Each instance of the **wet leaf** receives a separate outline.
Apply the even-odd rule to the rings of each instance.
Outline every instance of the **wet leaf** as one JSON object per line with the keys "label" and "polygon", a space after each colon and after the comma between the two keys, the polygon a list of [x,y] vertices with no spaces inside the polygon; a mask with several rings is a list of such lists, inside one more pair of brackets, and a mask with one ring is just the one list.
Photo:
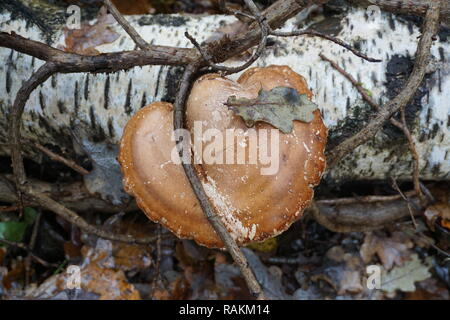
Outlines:
{"label": "wet leaf", "polygon": [[402,267],[397,267],[388,272],[384,272],[382,275],[382,279],[381,290],[391,293],[397,290],[405,292],[411,292],[416,291],[415,282],[422,281],[427,279],[432,276],[428,269],[432,266],[432,258],[428,257],[424,262],[421,262],[417,254],[413,254],[410,260],[406,262]]}
{"label": "wet leaf", "polygon": [[253,99],[241,98],[236,98],[236,96],[230,96],[227,101],[226,105],[238,115],[242,117],[248,127],[252,127],[258,121],[262,121],[270,124],[279,129],[284,133],[290,133],[293,128],[293,121],[298,120],[304,122],[311,122],[314,117],[313,112],[317,109],[317,105],[312,102],[308,99],[306,94],[299,94],[295,89],[287,87],[276,87],[269,91],[261,89],[257,98]]}
{"label": "wet leaf", "polygon": [[8,222],[4,222],[0,223],[0,239],[8,240],[14,242],[21,242],[23,238],[27,225],[25,222],[7,221]]}

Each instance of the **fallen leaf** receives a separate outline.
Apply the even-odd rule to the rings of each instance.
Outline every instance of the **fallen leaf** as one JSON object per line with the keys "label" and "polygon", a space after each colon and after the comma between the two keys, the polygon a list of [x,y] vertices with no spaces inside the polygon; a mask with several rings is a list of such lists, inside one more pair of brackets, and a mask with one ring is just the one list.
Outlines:
{"label": "fallen leaf", "polygon": [[226,105],[238,115],[242,117],[248,127],[252,127],[258,121],[262,121],[270,124],[279,129],[284,133],[290,133],[293,128],[293,121],[298,120],[304,122],[311,122],[314,117],[313,112],[317,109],[317,105],[310,101],[306,94],[299,94],[295,89],[287,87],[276,87],[269,91],[262,89],[259,92],[258,97],[254,99],[240,98],[239,99],[234,96],[230,96],[227,101]]}
{"label": "fallen leaf", "polygon": [[19,221],[10,221],[0,222],[0,239],[3,239],[14,242],[20,242],[22,241],[28,226],[32,225],[34,221],[37,216],[37,211],[30,207],[26,207],[24,213],[24,217]]}
{"label": "fallen leaf", "polygon": [[367,233],[364,242],[361,246],[360,250],[360,254],[363,260],[366,264],[370,262],[375,254],[379,257],[385,269],[390,270],[394,265],[401,266],[405,260],[409,259],[412,253],[413,252],[409,249],[413,247],[413,243],[400,232],[396,232],[390,237],[380,237],[372,233]]}
{"label": "fallen leaf", "polygon": [[405,292],[414,292],[416,289],[415,282],[422,281],[427,279],[432,276],[428,269],[432,266],[432,258],[428,257],[424,262],[421,262],[417,254],[412,254],[410,260],[405,262],[402,267],[396,267],[390,271],[382,273],[382,277],[381,290],[386,291],[384,292],[392,293],[398,290]]}
{"label": "fallen leaf", "polygon": [[450,293],[448,289],[442,283],[437,280],[433,278],[429,278],[416,284],[417,290],[413,292],[407,292],[405,299],[408,300],[450,300]]}
{"label": "fallen leaf", "polygon": [[66,28],[64,29],[65,41],[65,46],[60,49],[69,52],[87,55],[96,55],[100,53],[94,48],[100,45],[113,42],[119,38],[119,34],[114,31],[111,27],[111,25],[116,22],[112,15],[107,14],[107,9],[103,6],[99,11],[96,23],[91,25],[89,22],[83,22],[80,29],[70,29]]}
{"label": "fallen leaf", "polygon": [[140,294],[132,284],[128,282],[123,270],[117,267],[113,254],[113,246],[112,242],[108,240],[98,239],[97,244],[95,248],[84,246],[82,249],[83,260],[79,266],[80,274],[80,289],[70,289],[68,284],[73,282],[73,278],[72,274],[65,271],[61,273],[49,278],[38,287],[28,293],[26,298],[33,299],[81,299],[79,298],[88,299],[111,300],[140,300]]}
{"label": "fallen leaf", "polygon": [[441,225],[446,228],[450,230],[450,204],[445,202],[440,202],[428,207],[425,211],[424,215],[427,219],[428,220],[433,223],[436,219],[440,218],[439,220]]}

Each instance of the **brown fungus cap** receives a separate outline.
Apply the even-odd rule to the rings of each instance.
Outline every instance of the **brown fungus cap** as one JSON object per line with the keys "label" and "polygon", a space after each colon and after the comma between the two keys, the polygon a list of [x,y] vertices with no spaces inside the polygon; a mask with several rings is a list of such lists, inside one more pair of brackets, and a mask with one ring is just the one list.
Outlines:
{"label": "brown fungus cap", "polygon": [[[324,152],[328,132],[322,121],[319,109],[314,112],[314,119],[309,123],[294,121],[293,131],[288,134],[271,135],[271,129],[279,131],[268,123],[257,122],[253,128],[248,128],[240,117],[235,115],[225,104],[232,94],[238,98],[256,98],[260,89],[270,90],[280,86],[291,87],[312,99],[312,94],[308,89],[305,79],[286,66],[270,66],[265,68],[252,68],[243,73],[237,82],[212,74],[205,75],[195,82],[187,102],[187,123],[194,145],[203,149],[198,155],[210,154],[215,159],[223,159],[222,163],[212,163],[205,158],[196,168],[202,180],[205,191],[214,207],[232,236],[241,245],[270,238],[282,232],[298,219],[313,197],[313,187],[317,185],[326,166]],[[182,166],[171,161],[171,156],[176,144],[171,138],[173,130],[172,107],[169,103],[157,102],[145,107],[136,113],[126,126],[121,143],[119,160],[124,174],[124,184],[127,192],[135,196],[139,206],[151,220],[161,223],[181,238],[189,238],[208,247],[223,247],[222,242],[206,219],[184,173]],[[278,164],[270,174],[262,174],[262,169],[272,165],[267,162],[250,162],[249,151],[255,151],[259,156],[263,144],[267,146],[270,155],[272,143],[277,143],[279,152],[271,155]],[[196,140],[197,127],[201,127],[201,133],[218,132],[228,138],[226,132],[233,128],[237,135],[223,143],[222,154],[213,148],[214,137]],[[267,142],[252,147],[250,136],[255,133],[260,142],[262,131],[266,131]],[[246,155],[244,164],[236,163],[239,151]],[[230,149],[234,150],[234,161],[228,162],[226,156]]]}

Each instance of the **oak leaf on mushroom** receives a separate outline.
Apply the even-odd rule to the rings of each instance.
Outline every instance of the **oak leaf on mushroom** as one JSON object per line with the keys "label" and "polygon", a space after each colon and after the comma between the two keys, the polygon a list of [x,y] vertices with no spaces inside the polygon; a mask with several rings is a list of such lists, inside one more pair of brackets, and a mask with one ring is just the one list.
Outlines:
{"label": "oak leaf on mushroom", "polygon": [[[309,204],[313,196],[313,188],[318,184],[326,166],[324,151],[328,132],[318,109],[311,109],[313,115],[309,121],[292,121],[292,131],[288,133],[279,132],[278,141],[271,141],[267,132],[276,128],[267,122],[256,121],[250,129],[242,118],[229,108],[229,98],[233,97],[239,101],[256,101],[260,92],[268,92],[275,88],[284,87],[295,89],[299,95],[305,95],[310,100],[312,95],[304,78],[286,66],[271,66],[263,68],[251,68],[244,72],[236,82],[215,74],[207,74],[195,81],[187,101],[186,124],[191,136],[194,151],[207,149],[212,142],[194,135],[196,123],[201,124],[203,133],[210,129],[225,136],[230,129],[242,134],[234,137],[233,143],[224,145],[223,163],[210,163],[206,161],[196,164],[196,169],[211,203],[234,239],[241,245],[273,237],[287,229],[292,223],[301,217],[303,211]],[[223,243],[205,217],[192,190],[181,165],[173,162],[172,154],[176,148],[173,132],[173,109],[171,103],[155,102],[138,111],[127,124],[121,142],[119,159],[124,175],[124,184],[126,191],[135,197],[138,205],[152,221],[160,223],[181,238],[189,238],[204,246],[223,248]],[[253,146],[249,142],[255,132],[259,142],[266,131],[267,143],[276,142],[279,153],[275,155],[279,165],[277,171],[268,175],[260,174],[266,165],[260,161],[248,162]],[[225,158],[231,147],[235,158],[239,152],[245,152],[246,163],[226,163]],[[257,144],[257,152],[263,145]]]}

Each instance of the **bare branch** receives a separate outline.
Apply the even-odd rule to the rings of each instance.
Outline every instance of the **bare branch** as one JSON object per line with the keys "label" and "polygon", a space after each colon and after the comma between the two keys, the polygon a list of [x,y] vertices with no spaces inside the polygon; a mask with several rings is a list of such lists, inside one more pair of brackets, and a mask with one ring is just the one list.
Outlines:
{"label": "bare branch", "polygon": [[70,159],[65,158],[55,153],[49,149],[37,142],[33,142],[32,145],[34,146],[45,154],[51,159],[58,162],[62,163],[68,167],[72,169],[82,175],[86,175],[89,174],[89,171],[79,165],[74,161]]}
{"label": "bare branch", "polygon": [[138,33],[128,22],[122,15],[112,2],[109,0],[104,0],[104,3],[108,9],[109,12],[113,15],[116,20],[133,40],[140,49],[145,50],[150,47],[149,46],[149,45]]}
{"label": "bare branch", "polygon": [[14,242],[4,239],[0,238],[0,243],[2,243],[6,245],[16,247],[24,250],[37,262],[42,265],[46,267],[58,267],[58,264],[56,264],[50,263],[35,255],[29,247],[22,243]]}
{"label": "bare branch", "polygon": [[19,52],[30,55],[45,61],[50,61],[65,67],[57,72],[65,73],[86,72],[112,72],[129,69],[136,66],[155,65],[185,65],[200,57],[195,48],[181,48],[165,46],[150,46],[145,50],[137,50],[112,53],[104,53],[92,56],[87,56],[63,51],[33,40],[29,40],[14,33],[10,34],[4,32],[0,32],[0,46],[10,48]]}
{"label": "bare branch", "polygon": [[85,220],[73,211],[68,209],[56,201],[36,190],[30,184],[26,184],[20,187],[25,196],[30,197],[37,202],[40,206],[57,214],[66,220],[80,228],[83,232],[95,235],[102,238],[110,240],[136,244],[146,244],[151,243],[157,240],[157,236],[142,238],[135,238],[130,235],[126,235],[116,234],[99,228],[86,222]]}
{"label": "bare branch", "polygon": [[[82,181],[78,181],[70,183],[59,183],[55,182],[51,183],[27,177],[27,182],[31,184],[36,190],[49,197],[55,199],[60,203],[69,209],[78,212],[99,212],[108,213],[129,212],[138,210],[136,203],[132,201],[125,206],[117,206],[109,203],[89,193]],[[13,182],[12,184],[13,177],[8,175],[0,175],[0,202],[10,203],[13,204],[18,202],[18,198],[15,189]],[[24,199],[24,206],[38,207],[40,205],[31,199]],[[0,211],[16,211],[19,209],[17,205],[0,207]]]}

